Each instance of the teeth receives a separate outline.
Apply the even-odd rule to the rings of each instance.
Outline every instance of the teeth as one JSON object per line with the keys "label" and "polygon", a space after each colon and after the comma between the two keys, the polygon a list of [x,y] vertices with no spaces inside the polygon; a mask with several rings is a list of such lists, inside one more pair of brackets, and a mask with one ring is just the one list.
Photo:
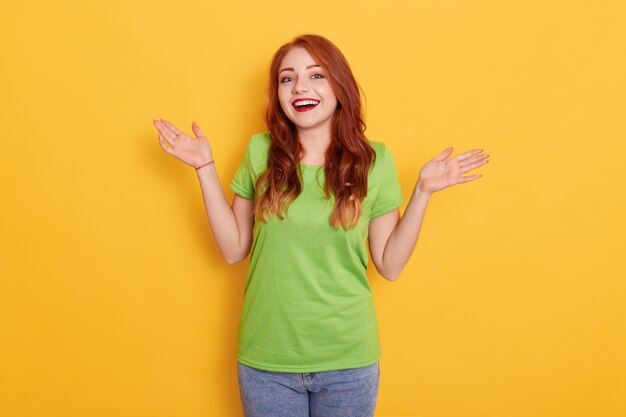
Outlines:
{"label": "teeth", "polygon": [[319,103],[317,101],[309,100],[303,100],[305,101],[300,101],[296,103],[295,104],[296,107],[301,107],[309,105],[315,105]]}

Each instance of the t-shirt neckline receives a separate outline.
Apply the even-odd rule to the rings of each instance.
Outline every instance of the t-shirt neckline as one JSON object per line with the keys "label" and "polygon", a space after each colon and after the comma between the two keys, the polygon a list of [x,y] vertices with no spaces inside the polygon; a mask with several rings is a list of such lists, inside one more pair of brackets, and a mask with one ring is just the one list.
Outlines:
{"label": "t-shirt neckline", "polygon": [[310,170],[318,170],[323,167],[325,166],[323,165],[312,165],[308,164],[298,163],[303,169]]}

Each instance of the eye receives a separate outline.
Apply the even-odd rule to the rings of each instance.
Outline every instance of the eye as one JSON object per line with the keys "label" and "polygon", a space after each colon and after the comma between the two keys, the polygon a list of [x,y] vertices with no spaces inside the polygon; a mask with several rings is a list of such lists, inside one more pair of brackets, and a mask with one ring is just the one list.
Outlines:
{"label": "eye", "polygon": [[290,76],[286,76],[280,79],[280,83],[284,83],[283,84],[288,82],[294,79]]}
{"label": "eye", "polygon": [[312,77],[317,79],[321,79],[325,78],[322,74],[318,73],[316,73],[312,75]]}

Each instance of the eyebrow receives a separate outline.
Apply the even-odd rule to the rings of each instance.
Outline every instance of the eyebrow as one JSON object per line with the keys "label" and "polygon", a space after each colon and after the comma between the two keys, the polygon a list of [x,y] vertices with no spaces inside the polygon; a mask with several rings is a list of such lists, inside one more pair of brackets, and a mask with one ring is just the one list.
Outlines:
{"label": "eyebrow", "polygon": [[[279,73],[281,73],[284,71],[294,71],[296,70],[292,67],[288,67],[280,70]],[[305,68],[307,70],[316,67],[321,67],[317,64],[312,64],[314,65],[310,65]]]}

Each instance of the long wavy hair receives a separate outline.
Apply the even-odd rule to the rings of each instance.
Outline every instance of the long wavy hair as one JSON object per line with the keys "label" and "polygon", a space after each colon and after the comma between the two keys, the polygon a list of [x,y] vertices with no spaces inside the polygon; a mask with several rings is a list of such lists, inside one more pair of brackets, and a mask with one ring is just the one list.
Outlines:
{"label": "long wavy hair", "polygon": [[275,215],[284,220],[283,210],[287,211],[288,207],[302,191],[301,177],[297,167],[303,148],[298,140],[296,127],[282,110],[278,96],[278,88],[280,64],[287,53],[296,46],[303,46],[317,63],[326,71],[328,80],[337,100],[337,108],[332,117],[331,140],[326,152],[324,170],[326,180],[324,186],[325,198],[336,197],[329,223],[337,230],[341,224],[345,230],[356,226],[361,213],[361,203],[367,194],[369,170],[377,155],[364,134],[366,127],[363,118],[361,100],[359,87],[344,55],[331,41],[319,35],[307,34],[295,38],[278,49],[274,56],[270,66],[268,88],[266,98],[265,120],[270,132],[271,142],[269,150],[267,170],[258,178],[256,185],[257,195],[255,206],[255,216],[267,222],[266,211],[271,217]]}

